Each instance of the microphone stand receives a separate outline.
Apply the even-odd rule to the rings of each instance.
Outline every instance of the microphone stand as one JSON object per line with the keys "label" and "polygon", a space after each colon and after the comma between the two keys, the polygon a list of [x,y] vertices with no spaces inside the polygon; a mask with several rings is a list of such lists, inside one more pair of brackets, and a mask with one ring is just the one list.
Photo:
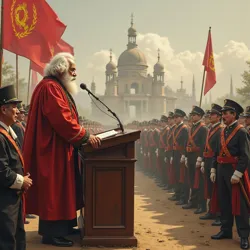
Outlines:
{"label": "microphone stand", "polygon": [[117,120],[119,124],[120,128],[122,132],[123,133],[124,133],[124,129],[123,125],[120,120],[118,116],[117,117],[116,113],[111,110],[110,109],[105,103],[104,103],[96,96],[87,88],[85,89],[88,93],[88,94],[92,96],[98,101],[105,107],[107,108],[107,111],[111,113]]}

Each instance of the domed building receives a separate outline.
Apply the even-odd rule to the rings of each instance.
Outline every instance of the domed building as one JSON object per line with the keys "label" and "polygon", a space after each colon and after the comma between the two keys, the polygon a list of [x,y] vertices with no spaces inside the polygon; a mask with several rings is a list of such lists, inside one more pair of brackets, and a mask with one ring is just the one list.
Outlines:
{"label": "domed building", "polygon": [[[154,67],[153,76],[147,73],[148,67],[146,58],[143,52],[138,47],[136,42],[137,32],[134,26],[133,19],[132,17],[130,28],[128,30],[128,40],[127,49],[119,56],[117,66],[112,60],[112,49],[110,52],[110,60],[106,66],[106,83],[105,94],[98,97],[117,114],[123,122],[128,122],[133,119],[142,120],[146,119],[159,118],[161,115],[174,110],[176,99],[173,94],[165,95],[165,70],[163,65],[160,60],[160,52],[158,49],[158,59]],[[104,118],[105,116],[96,105],[95,103],[92,103],[92,113],[93,119],[100,119],[100,117]]]}

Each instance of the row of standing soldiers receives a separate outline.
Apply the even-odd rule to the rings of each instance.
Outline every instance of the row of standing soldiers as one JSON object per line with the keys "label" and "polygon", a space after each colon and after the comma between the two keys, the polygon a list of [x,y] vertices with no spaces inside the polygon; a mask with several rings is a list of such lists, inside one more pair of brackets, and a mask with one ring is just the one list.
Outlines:
{"label": "row of standing soldiers", "polygon": [[[204,112],[199,106],[194,106],[190,114],[189,119],[185,119],[186,113],[180,109],[176,109],[167,116],[162,116],[160,120],[154,119],[149,122],[134,122],[130,124],[130,128],[136,128],[141,130],[141,136],[139,141],[137,141],[136,151],[138,162],[138,166],[148,175],[155,177],[161,187],[167,190],[174,190],[174,195],[168,199],[176,202],[176,205],[182,205],[182,209],[195,209],[194,214],[207,213],[199,218],[202,219],[217,219],[212,225],[220,225],[221,229],[219,233],[212,236],[212,239],[232,238],[232,229],[235,216],[238,233],[241,239],[241,249],[249,249],[249,240],[250,183],[249,179],[250,169],[250,107],[247,107],[243,115],[244,109],[237,103],[232,100],[226,99],[223,107],[212,103],[211,110]],[[241,114],[245,119],[245,127],[237,121]],[[209,121],[205,125],[204,120]],[[207,117],[210,119],[203,119]]]}

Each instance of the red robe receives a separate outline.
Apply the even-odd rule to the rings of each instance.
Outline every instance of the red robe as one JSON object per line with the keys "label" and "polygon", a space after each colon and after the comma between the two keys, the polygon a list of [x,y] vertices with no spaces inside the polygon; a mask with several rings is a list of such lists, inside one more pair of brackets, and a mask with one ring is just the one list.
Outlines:
{"label": "red robe", "polygon": [[43,79],[35,89],[32,98],[30,106],[23,147],[23,153],[25,165],[25,172],[30,173],[33,181],[33,185],[29,190],[27,194],[26,207],[26,213],[38,215],[42,220],[73,220],[76,216],[76,211],[81,208],[76,205],[81,203],[76,200],[75,173],[73,153],[73,148],[72,144],[74,144],[88,138],[88,132],[79,125],[77,111],[73,104],[71,108],[66,94],[61,85],[54,80],[50,79]]}

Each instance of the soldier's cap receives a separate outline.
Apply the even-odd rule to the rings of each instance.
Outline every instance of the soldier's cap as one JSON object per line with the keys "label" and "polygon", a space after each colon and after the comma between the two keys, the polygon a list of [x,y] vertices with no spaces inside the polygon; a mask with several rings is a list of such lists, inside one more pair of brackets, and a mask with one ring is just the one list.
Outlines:
{"label": "soldier's cap", "polygon": [[174,112],[169,112],[168,114],[168,118],[172,119],[173,117],[174,119]]}
{"label": "soldier's cap", "polygon": [[250,117],[250,106],[247,106],[245,110],[245,114],[244,112],[243,117],[246,117],[244,118],[249,117]]}
{"label": "soldier's cap", "polygon": [[211,112],[210,110],[205,110],[204,118],[206,118],[210,116]]}
{"label": "soldier's cap", "polygon": [[244,110],[241,105],[234,101],[230,99],[225,99],[224,102],[224,106],[223,106],[221,111],[223,112],[226,111],[232,111],[237,113],[238,115],[244,112]]}
{"label": "soldier's cap", "polygon": [[21,104],[22,103],[18,103],[17,106],[18,109],[20,113],[25,113],[25,109],[24,108]]}
{"label": "soldier's cap", "polygon": [[221,111],[222,109],[223,108],[219,105],[214,103],[211,105],[211,111],[210,112],[211,114],[215,114],[222,115]]}
{"label": "soldier's cap", "polygon": [[186,115],[186,114],[183,110],[179,109],[175,109],[174,112],[174,116],[177,117],[185,117]]}
{"label": "soldier's cap", "polygon": [[152,121],[151,119],[151,124],[154,125],[158,125],[159,121],[158,119],[153,119]]}
{"label": "soldier's cap", "polygon": [[0,106],[3,105],[8,104],[15,103],[17,104],[23,102],[19,100],[18,99],[16,96],[15,90],[13,85],[7,85],[9,86],[1,87],[0,90]]}
{"label": "soldier's cap", "polygon": [[168,117],[164,115],[162,115],[160,119],[161,122],[168,122]]}
{"label": "soldier's cap", "polygon": [[205,113],[203,109],[197,106],[193,106],[192,110],[190,114],[191,115],[197,115],[204,116]]}

